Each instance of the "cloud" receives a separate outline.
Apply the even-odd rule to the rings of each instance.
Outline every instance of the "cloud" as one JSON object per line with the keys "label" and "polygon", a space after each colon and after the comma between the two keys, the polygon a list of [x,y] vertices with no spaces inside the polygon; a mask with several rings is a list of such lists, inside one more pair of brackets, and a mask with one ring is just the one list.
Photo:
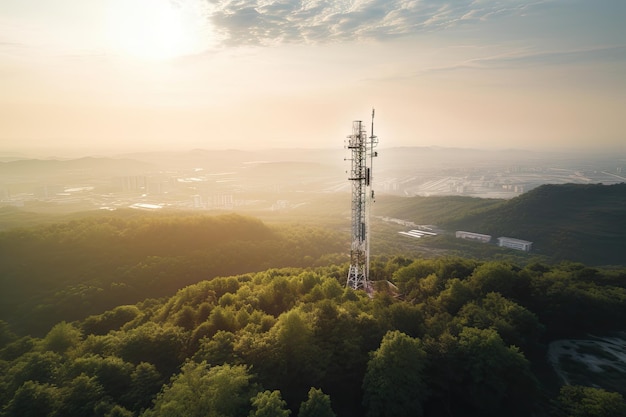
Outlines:
{"label": "cloud", "polygon": [[444,66],[421,69],[411,75],[422,75],[427,73],[446,72],[471,69],[475,70],[488,69],[525,69],[539,66],[543,67],[564,65],[569,66],[576,64],[593,63],[593,64],[608,63],[615,65],[626,65],[626,44],[616,46],[607,46],[566,50],[554,50],[540,51],[518,50],[489,56],[474,58]]}
{"label": "cloud", "polygon": [[448,0],[443,2],[439,0],[254,0],[250,1],[236,0],[210,0],[213,11],[211,21],[216,30],[222,33],[228,45],[265,45],[300,42],[311,43],[325,43],[339,41],[362,40],[378,40],[410,34],[444,29],[474,22],[480,22],[501,16],[521,14],[534,4],[540,4],[544,2],[529,3],[524,0],[512,0],[507,2],[478,0],[470,1]]}
{"label": "cloud", "polygon": [[626,63],[626,45],[618,45],[604,47],[584,48],[569,50],[547,51],[532,53],[528,53],[510,56],[492,57],[474,60],[474,66],[486,66],[491,68],[498,67],[513,67],[518,68],[539,65],[569,65],[575,63],[579,63],[590,62],[594,63],[605,62],[617,62]]}

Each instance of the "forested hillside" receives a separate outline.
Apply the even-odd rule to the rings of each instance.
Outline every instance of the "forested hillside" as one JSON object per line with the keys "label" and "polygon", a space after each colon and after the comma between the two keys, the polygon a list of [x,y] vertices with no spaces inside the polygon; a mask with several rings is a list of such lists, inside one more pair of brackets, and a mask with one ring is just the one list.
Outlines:
{"label": "forested hillside", "polygon": [[[415,244],[416,251],[399,249],[397,230],[382,230],[374,219],[371,226],[376,230],[371,244],[387,256],[402,252],[425,255],[435,248],[437,254],[446,253],[482,259],[502,259],[502,253],[486,247],[469,247],[453,237],[456,229],[492,235],[495,240],[500,235],[533,241],[533,250],[530,255],[555,263],[566,261],[580,262],[593,266],[626,265],[622,243],[626,240],[626,183],[612,185],[589,184],[544,185],[510,200],[486,199],[458,196],[436,197],[403,197],[379,195],[371,211],[376,218],[389,217],[440,227],[444,232],[441,239]],[[289,209],[273,211],[243,210],[243,214],[260,218],[269,223],[315,225],[336,230],[349,225],[350,195],[338,193],[309,194],[296,193],[287,197],[276,195],[275,199],[287,198],[292,202]],[[101,217],[101,212],[66,214],[39,213],[5,207],[0,210],[0,231],[10,229],[16,225],[33,226],[38,224],[70,222],[78,216]],[[125,217],[123,213],[114,217]]]}
{"label": "forested hillside", "polygon": [[612,185],[593,184],[589,185],[570,184],[558,185],[544,185],[510,200],[494,200],[464,197],[439,197],[381,198],[374,210],[382,215],[389,215],[421,224],[435,224],[451,233],[460,230],[492,235],[494,239],[501,236],[513,237],[533,242],[533,251],[555,262],[568,261],[580,262],[590,265],[626,265],[624,246],[626,239],[626,183]]}
{"label": "forested hillside", "polygon": [[172,297],[124,306],[71,323],[61,321],[42,338],[16,337],[4,324],[0,329],[0,411],[1,416],[143,416],[289,416],[370,416],[617,416],[626,414],[623,379],[616,378],[616,371],[607,369],[604,389],[561,385],[545,361],[546,343],[554,339],[621,330],[626,319],[626,271],[606,271],[573,264],[554,266],[535,264],[522,268],[506,263],[455,259],[415,260],[395,258],[373,265],[379,274],[387,273],[397,290],[380,281],[374,299],[344,287],[346,268],[335,266],[311,269],[272,269],[262,272],[214,279],[187,286]]}
{"label": "forested hillside", "polygon": [[122,305],[146,299],[172,295],[186,285],[215,277],[287,266],[313,266],[345,259],[346,237],[321,228],[287,225],[270,227],[256,219],[237,215],[203,216],[182,213],[161,215],[135,212],[110,215],[91,215],[63,223],[11,229],[0,233],[0,319],[7,321],[23,334],[43,334],[54,324],[63,320],[75,320]]}
{"label": "forested hillside", "polygon": [[544,185],[507,202],[503,205],[449,224],[451,226],[467,228],[496,236],[513,236],[534,242],[534,248],[556,259],[577,261],[592,265],[615,264],[623,266],[626,262],[624,255],[624,243],[626,239],[626,183],[612,185]]}
{"label": "forested hillside", "polygon": [[418,224],[446,225],[465,218],[475,213],[481,213],[488,209],[494,208],[504,204],[507,200],[459,196],[445,196],[425,197],[421,196],[409,197],[402,197],[383,195],[378,197],[373,209],[377,215],[386,216],[412,221]]}

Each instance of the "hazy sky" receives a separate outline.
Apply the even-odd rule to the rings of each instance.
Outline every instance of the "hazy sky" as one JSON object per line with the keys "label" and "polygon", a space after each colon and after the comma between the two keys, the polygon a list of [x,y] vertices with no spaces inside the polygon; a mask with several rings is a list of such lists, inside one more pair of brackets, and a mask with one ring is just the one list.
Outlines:
{"label": "hazy sky", "polygon": [[321,148],[341,147],[354,119],[369,120],[372,107],[376,107],[376,130],[382,146],[432,146],[530,148],[614,147],[626,149],[626,0],[473,0],[0,0],[0,151],[69,147],[86,151],[118,148],[133,150],[294,147]]}

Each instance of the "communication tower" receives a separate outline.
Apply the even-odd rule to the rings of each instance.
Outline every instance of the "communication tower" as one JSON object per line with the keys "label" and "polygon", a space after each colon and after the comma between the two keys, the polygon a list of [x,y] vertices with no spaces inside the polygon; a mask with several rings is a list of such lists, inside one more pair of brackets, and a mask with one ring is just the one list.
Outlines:
{"label": "communication tower", "polygon": [[351,169],[349,175],[349,180],[352,185],[351,218],[351,226],[352,236],[350,256],[350,264],[347,281],[347,286],[356,289],[362,289],[371,294],[372,289],[369,279],[369,262],[370,258],[369,243],[369,213],[371,204],[374,200],[374,192],[372,188],[372,170],[373,158],[377,156],[377,152],[373,150],[378,144],[378,140],[374,133],[374,109],[372,109],[371,132],[369,139],[364,123],[359,120],[352,122],[352,134],[348,136],[347,147],[351,153],[351,157],[346,159],[351,160]]}

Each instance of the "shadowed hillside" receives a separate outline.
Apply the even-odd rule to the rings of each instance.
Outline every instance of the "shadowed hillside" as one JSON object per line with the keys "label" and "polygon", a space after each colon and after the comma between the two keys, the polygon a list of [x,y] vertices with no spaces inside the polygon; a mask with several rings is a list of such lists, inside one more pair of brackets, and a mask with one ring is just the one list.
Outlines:
{"label": "shadowed hillside", "polygon": [[133,303],[146,298],[170,295],[184,286],[217,276],[257,271],[280,266],[309,266],[330,262],[323,257],[345,252],[346,242],[330,231],[308,226],[291,226],[269,227],[257,219],[238,215],[204,216],[183,213],[157,214],[129,210],[106,215],[96,213],[65,222],[26,228],[15,228],[0,233],[0,318],[13,324],[24,333],[45,331],[51,325],[60,320],[75,320],[122,304]]}
{"label": "shadowed hillside", "polygon": [[579,185],[575,184],[555,185],[545,185],[495,207],[441,224],[446,228],[458,230],[466,230],[498,236],[510,236],[534,242],[533,250],[546,255],[555,260],[573,260],[593,265],[623,265],[626,261],[624,254],[624,242],[626,242],[626,183],[612,185]]}
{"label": "shadowed hillside", "polygon": [[[404,198],[384,196],[375,203],[374,212],[380,216],[389,216],[422,224],[437,225],[451,237],[457,229],[491,235],[494,239],[501,236],[513,237],[534,242],[531,255],[541,255],[542,259],[558,262],[567,260],[594,265],[625,265],[624,246],[626,239],[626,184],[604,185],[597,184],[589,185],[567,184],[563,185],[544,185],[511,200],[486,199],[456,196],[446,197],[420,197]],[[476,244],[442,236],[436,240],[414,243],[419,246],[453,250],[469,254],[473,245],[482,258],[487,258],[497,253],[487,246]]]}

